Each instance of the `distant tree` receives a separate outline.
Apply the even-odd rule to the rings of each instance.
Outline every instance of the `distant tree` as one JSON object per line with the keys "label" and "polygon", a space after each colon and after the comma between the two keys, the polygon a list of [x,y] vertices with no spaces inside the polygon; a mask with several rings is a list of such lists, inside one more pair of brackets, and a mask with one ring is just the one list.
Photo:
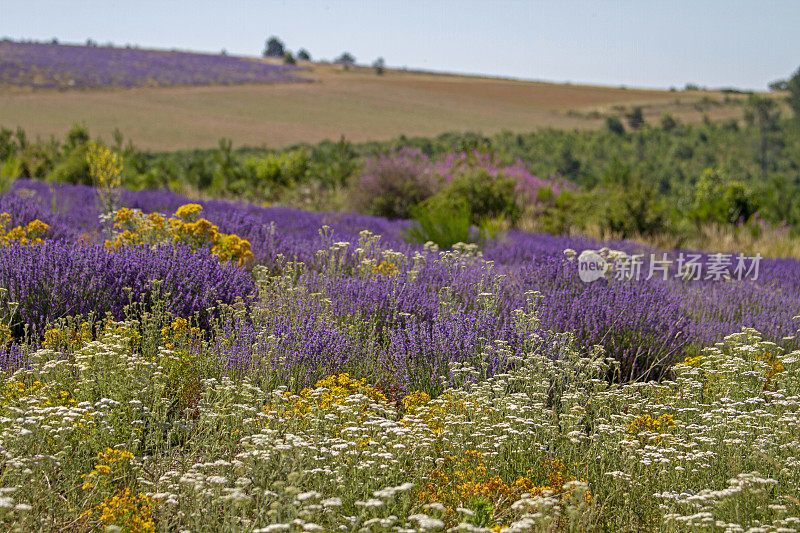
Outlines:
{"label": "distant tree", "polygon": [[385,62],[383,58],[379,57],[374,61],[372,65],[377,75],[383,75],[385,70]]}
{"label": "distant tree", "polygon": [[757,158],[761,168],[762,180],[765,180],[771,152],[782,146],[779,123],[780,115],[780,110],[774,99],[753,94],[748,97],[744,114],[745,120],[750,127],[754,129],[758,140]]}
{"label": "distant tree", "polygon": [[787,101],[794,113],[796,119],[800,123],[800,68],[794,74],[787,82],[786,90],[790,91],[788,96]]}
{"label": "distant tree", "polygon": [[86,42],[86,46],[89,47],[97,47],[97,43],[93,40],[90,38],[88,38]]}
{"label": "distant tree", "polygon": [[639,129],[644,126],[645,122],[643,114],[642,107],[636,105],[630,113],[626,114],[626,118],[629,126],[635,130]]}
{"label": "distant tree", "polygon": [[311,57],[309,53],[305,48],[301,48],[298,52],[297,54],[297,58],[301,60],[307,61],[311,61]]}
{"label": "distant tree", "polygon": [[267,40],[265,49],[263,53],[264,57],[283,57],[285,52],[284,43],[274,36],[272,36]]}
{"label": "distant tree", "polygon": [[606,128],[611,132],[620,135],[624,134],[625,130],[623,124],[618,118],[613,116],[606,117]]}
{"label": "distant tree", "polygon": [[677,126],[677,122],[670,113],[665,113],[661,116],[660,121],[661,129],[664,131],[671,131]]}
{"label": "distant tree", "polygon": [[700,90],[700,87],[696,84],[691,83],[687,83],[685,86],[684,90],[687,91],[695,91]]}
{"label": "distant tree", "polygon": [[343,52],[335,61],[335,63],[343,65],[346,70],[351,66],[355,64],[355,58],[348,52]]}
{"label": "distant tree", "polygon": [[296,61],[293,55],[290,51],[286,51],[283,56],[283,60],[284,64],[291,65],[295,65]]}
{"label": "distant tree", "polygon": [[788,89],[788,80],[776,80],[768,84],[769,91],[784,91]]}
{"label": "distant tree", "polygon": [[224,48],[222,48],[220,54],[220,55],[225,56],[227,56],[227,50]]}

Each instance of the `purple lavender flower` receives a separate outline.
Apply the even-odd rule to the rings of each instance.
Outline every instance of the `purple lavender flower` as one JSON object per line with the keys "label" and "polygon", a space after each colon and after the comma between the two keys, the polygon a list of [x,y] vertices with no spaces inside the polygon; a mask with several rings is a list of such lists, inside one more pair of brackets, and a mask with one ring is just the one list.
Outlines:
{"label": "purple lavender flower", "polygon": [[295,75],[299,68],[294,66],[269,64],[258,60],[220,55],[130,48],[98,47],[44,43],[24,43],[5,40],[0,42],[0,86],[23,86],[43,89],[56,88],[85,88],[193,85],[289,82],[308,81]]}

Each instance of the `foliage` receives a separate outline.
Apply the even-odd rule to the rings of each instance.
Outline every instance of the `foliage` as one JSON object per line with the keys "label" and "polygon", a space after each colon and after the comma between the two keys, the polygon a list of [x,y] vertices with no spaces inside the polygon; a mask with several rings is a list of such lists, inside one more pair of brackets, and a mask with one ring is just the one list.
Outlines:
{"label": "foliage", "polygon": [[628,122],[629,127],[634,130],[637,130],[644,126],[645,122],[643,114],[642,106],[635,106],[630,113],[626,114],[626,118]]}
{"label": "foliage", "polygon": [[431,242],[443,249],[450,249],[457,243],[466,243],[471,242],[470,236],[471,216],[469,205],[464,201],[443,201],[437,198],[431,198],[411,208],[411,215],[415,223],[406,230],[405,235],[409,241],[421,244]]}
{"label": "foliage", "polygon": [[375,71],[377,75],[383,75],[385,70],[385,62],[383,58],[379,57],[373,62],[372,66]]}
{"label": "foliage", "polygon": [[340,56],[336,58],[335,63],[343,65],[346,69],[354,65],[356,60],[354,56],[348,52],[343,52]]}
{"label": "foliage", "polygon": [[786,91],[788,88],[788,80],[783,79],[779,79],[768,83],[768,87],[770,91]]}
{"label": "foliage", "polygon": [[618,118],[613,116],[610,116],[606,118],[605,126],[607,130],[613,134],[618,135],[622,135],[625,131],[624,127],[622,123]]}
{"label": "foliage", "polygon": [[752,191],[742,182],[729,179],[711,169],[707,169],[701,176],[696,185],[692,197],[692,201],[688,214],[689,219],[698,226],[709,223],[726,224],[742,223],[749,220],[758,211],[758,205]]}
{"label": "foliage", "polygon": [[11,156],[3,161],[0,158],[0,195],[6,193],[11,187],[13,183],[20,175],[22,166],[19,158],[15,156]]}
{"label": "foliage", "polygon": [[271,36],[266,42],[265,48],[263,54],[266,57],[283,57],[285,53],[285,50],[283,42],[275,36]]}
{"label": "foliage", "polygon": [[[468,133],[448,133],[435,138],[401,138],[391,141],[354,144],[344,140],[279,149],[234,147],[227,140],[215,149],[149,155],[129,145],[118,151],[125,159],[122,184],[129,188],[169,188],[178,192],[222,195],[257,202],[326,210],[346,208],[348,197],[360,212],[405,216],[415,199],[398,201],[398,206],[373,211],[370,203],[358,198],[362,169],[381,157],[402,148],[425,155],[430,172],[440,177],[433,187],[434,193],[455,176],[482,168],[494,175],[501,173],[515,176],[520,217],[518,224],[550,231],[594,231],[593,227],[608,220],[597,213],[619,211],[611,201],[625,195],[623,184],[613,182],[615,160],[635,169],[647,188],[643,209],[650,203],[664,208],[657,232],[674,240],[699,238],[697,224],[686,224],[692,209],[694,188],[708,167],[730,181],[743,183],[762,222],[775,226],[785,223],[793,236],[800,225],[800,212],[778,199],[800,194],[800,131],[789,118],[780,118],[770,99],[764,105],[754,96],[744,108],[746,120],[684,124],[667,120],[658,127],[646,126],[634,131],[567,131],[548,129],[527,133],[502,133],[489,137]],[[22,130],[0,129],[0,154],[18,170],[21,177],[49,177],[53,182],[90,183],[85,154],[89,133],[79,128],[66,141],[30,142]],[[539,189],[553,187],[553,201],[545,203],[536,200]],[[636,233],[652,225],[648,221],[623,230],[625,234]],[[555,203],[565,185],[573,191]],[[602,191],[623,189],[604,200]],[[636,210],[637,197],[631,194],[629,209]],[[619,228],[620,213],[609,218]],[[612,234],[609,226],[599,229]]]}
{"label": "foliage", "polygon": [[462,204],[466,206],[469,214],[471,223],[476,224],[482,221],[500,218],[504,218],[513,224],[520,218],[521,211],[516,194],[516,182],[513,177],[498,173],[494,175],[490,174],[488,170],[481,168],[467,170],[463,173],[452,178],[437,194],[442,202],[454,205]]}
{"label": "foliage", "polygon": [[672,115],[668,113],[663,113],[660,119],[660,125],[662,130],[667,131],[671,131],[677,127],[678,123]]}
{"label": "foliage", "polygon": [[785,89],[790,93],[787,97],[787,101],[794,114],[796,121],[800,121],[800,67],[789,79],[786,83]]}

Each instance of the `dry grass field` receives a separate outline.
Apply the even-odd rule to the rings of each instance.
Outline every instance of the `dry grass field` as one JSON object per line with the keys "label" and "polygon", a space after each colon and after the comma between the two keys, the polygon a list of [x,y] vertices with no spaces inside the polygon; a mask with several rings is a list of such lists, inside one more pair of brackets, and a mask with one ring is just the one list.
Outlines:
{"label": "dry grass field", "polygon": [[[140,148],[162,150],[216,146],[220,137],[232,138],[234,145],[277,146],[345,137],[353,141],[380,140],[402,135],[435,135],[446,131],[469,130],[490,134],[501,130],[528,131],[541,126],[599,128],[606,113],[624,113],[622,106],[642,105],[648,120],[656,120],[665,110],[684,121],[699,121],[705,113],[715,119],[741,116],[740,106],[722,103],[726,95],[711,91],[673,92],[560,84],[388,70],[384,76],[377,76],[371,69],[357,68],[346,71],[332,65],[311,65],[304,75],[312,83],[222,86],[28,92],[7,90],[0,92],[0,127],[23,127],[32,137],[62,136],[74,122],[86,123],[93,134],[109,139],[114,128],[118,128]],[[705,108],[696,104],[706,98]],[[709,99],[720,104],[708,105]]]}

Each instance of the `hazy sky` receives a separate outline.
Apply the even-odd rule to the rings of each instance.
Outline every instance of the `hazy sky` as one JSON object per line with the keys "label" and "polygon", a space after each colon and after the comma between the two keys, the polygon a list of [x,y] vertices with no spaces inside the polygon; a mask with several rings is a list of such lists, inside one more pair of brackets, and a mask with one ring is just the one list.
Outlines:
{"label": "hazy sky", "polygon": [[259,55],[268,36],[278,35],[293,52],[304,46],[314,58],[333,59],[346,49],[361,63],[369,63],[381,55],[389,66],[515,77],[529,79],[643,87],[682,87],[689,82],[704,86],[764,89],[770,81],[788,76],[800,66],[800,0],[685,0],[503,1],[373,0],[353,1],[133,0],[0,0],[0,36],[41,40],[56,38],[63,42],[85,42],[88,37],[100,43],[135,44],[146,47],[218,52],[224,48],[231,54]]}

